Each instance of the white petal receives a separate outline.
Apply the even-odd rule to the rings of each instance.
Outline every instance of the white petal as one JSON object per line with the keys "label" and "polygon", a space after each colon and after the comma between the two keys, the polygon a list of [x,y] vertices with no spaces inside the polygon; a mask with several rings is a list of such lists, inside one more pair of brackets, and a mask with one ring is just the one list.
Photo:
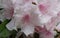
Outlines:
{"label": "white petal", "polygon": [[28,37],[28,35],[33,33],[34,31],[34,27],[30,25],[26,26],[22,29],[22,33],[23,31]]}
{"label": "white petal", "polygon": [[8,30],[17,30],[15,24],[14,23],[14,19],[12,19],[6,26]]}
{"label": "white petal", "polygon": [[51,16],[46,15],[42,15],[44,16],[40,17],[40,22],[43,24],[49,22],[49,21],[51,18]]}

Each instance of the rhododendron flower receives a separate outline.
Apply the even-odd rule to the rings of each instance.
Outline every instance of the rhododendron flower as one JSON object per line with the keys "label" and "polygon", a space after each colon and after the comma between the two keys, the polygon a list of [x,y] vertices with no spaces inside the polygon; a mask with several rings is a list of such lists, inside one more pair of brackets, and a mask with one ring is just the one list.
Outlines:
{"label": "rhododendron flower", "polygon": [[0,19],[11,19],[13,15],[14,11],[13,5],[11,0],[0,0],[0,9],[3,9],[1,10],[0,11]]}
{"label": "rhododendron flower", "polygon": [[[14,14],[12,19],[11,22],[6,25],[7,28],[10,30],[12,30],[14,29],[17,30],[17,28],[21,28],[21,31],[24,32],[28,36],[30,34],[33,33],[33,32],[38,30],[38,33],[41,34],[41,36],[42,38],[54,38],[54,36],[56,32],[54,30],[56,28],[56,25],[60,22],[60,1],[59,0],[12,0],[13,3],[14,4]],[[37,29],[37,30],[35,30],[35,27],[37,27],[36,29]],[[38,26],[38,27],[37,26]],[[59,29],[60,30],[60,29]]]}

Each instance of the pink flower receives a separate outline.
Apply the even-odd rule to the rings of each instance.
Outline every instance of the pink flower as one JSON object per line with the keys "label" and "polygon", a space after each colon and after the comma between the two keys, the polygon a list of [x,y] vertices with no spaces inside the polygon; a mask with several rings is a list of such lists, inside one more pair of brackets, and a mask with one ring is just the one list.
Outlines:
{"label": "pink flower", "polygon": [[[29,35],[29,34],[34,32],[35,26],[37,30],[35,30],[35,31],[38,31],[38,33],[41,33],[41,36],[42,38],[54,38],[54,34],[55,33],[54,30],[58,22],[59,23],[60,21],[59,19],[60,19],[59,14],[60,13],[60,2],[58,2],[59,0],[15,0],[15,2],[13,4],[14,4],[14,15],[13,15],[14,18],[11,21],[15,21],[13,23],[11,22],[7,24],[7,27],[9,30],[12,30],[15,29],[16,30],[17,28],[21,28],[22,30],[21,31],[24,32],[26,35]],[[32,4],[32,2],[36,3],[36,4]],[[11,25],[15,27],[10,27]],[[13,24],[14,23],[14,25]],[[13,0],[14,1],[14,0]]]}

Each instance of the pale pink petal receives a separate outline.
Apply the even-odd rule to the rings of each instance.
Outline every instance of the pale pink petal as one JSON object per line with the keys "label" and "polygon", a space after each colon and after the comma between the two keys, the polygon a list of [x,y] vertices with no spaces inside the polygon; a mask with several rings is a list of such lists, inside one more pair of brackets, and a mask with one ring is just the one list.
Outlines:
{"label": "pale pink petal", "polygon": [[11,19],[13,15],[14,11],[13,5],[11,0],[3,0],[2,3],[4,9],[3,16],[4,17],[7,19]]}
{"label": "pale pink petal", "polygon": [[36,26],[35,31],[39,33],[40,34],[40,38],[54,38],[54,35],[44,27],[45,28],[39,27],[41,26]]}

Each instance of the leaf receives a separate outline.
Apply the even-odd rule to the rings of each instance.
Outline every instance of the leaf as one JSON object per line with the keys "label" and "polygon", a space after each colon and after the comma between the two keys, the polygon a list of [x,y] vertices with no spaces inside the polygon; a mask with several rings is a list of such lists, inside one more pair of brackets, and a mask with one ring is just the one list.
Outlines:
{"label": "leaf", "polygon": [[0,25],[0,32],[6,28],[6,24],[11,20],[7,20],[7,19],[2,23]]}
{"label": "leaf", "polygon": [[0,25],[0,38],[11,38],[9,37],[14,38],[15,38],[15,37],[17,33],[15,30],[11,31],[10,31],[6,28],[6,24],[9,23],[10,20],[7,20],[7,19],[2,23]]}
{"label": "leaf", "polygon": [[11,33],[9,33],[11,32],[6,29],[5,29],[0,33],[0,37],[7,38],[9,36],[10,36]]}
{"label": "leaf", "polygon": [[2,23],[0,25],[0,38],[6,38],[10,35],[10,31],[8,29],[7,31],[6,24],[11,20],[7,20],[7,19]]}
{"label": "leaf", "polygon": [[13,30],[12,29],[11,34],[9,38],[15,38],[17,33],[17,31]]}

